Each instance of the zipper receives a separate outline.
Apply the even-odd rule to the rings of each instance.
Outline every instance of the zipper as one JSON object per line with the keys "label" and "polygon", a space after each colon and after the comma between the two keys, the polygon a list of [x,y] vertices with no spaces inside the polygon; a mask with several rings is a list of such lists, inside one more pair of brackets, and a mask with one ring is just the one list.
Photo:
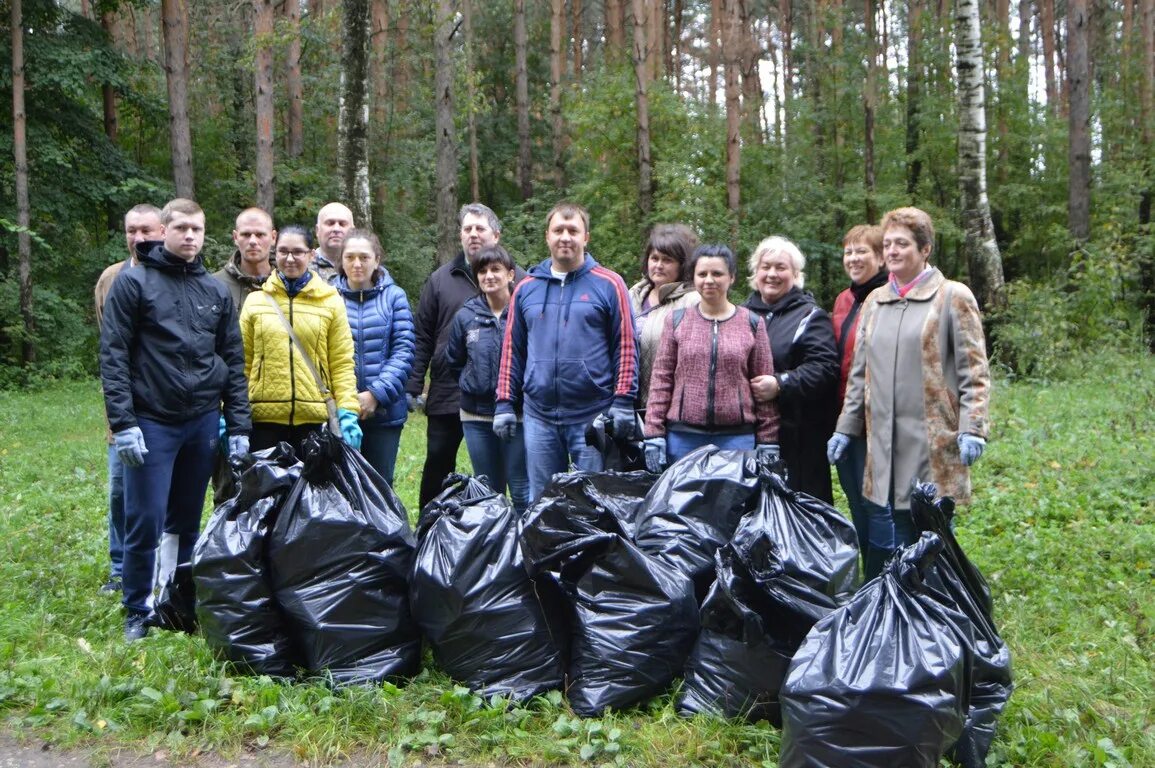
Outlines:
{"label": "zipper", "polygon": [[[296,398],[295,395],[295,352],[292,338],[288,336],[287,341],[289,352],[290,392],[290,403],[289,426],[290,428],[294,427]],[[293,309],[294,297],[288,296],[289,308],[289,312],[288,317],[290,326],[293,327]]]}
{"label": "zipper", "polygon": [[[568,277],[568,274],[562,278],[559,293],[557,316],[557,323],[555,323],[555,350],[560,352],[561,348],[562,326],[562,319],[565,288]],[[561,373],[560,368],[561,360],[560,356],[555,356],[555,370],[554,374],[555,388],[555,398],[554,402],[555,414],[560,417],[561,413],[561,400],[560,391]]]}
{"label": "zipper", "polygon": [[715,318],[712,322],[712,332],[710,361],[708,378],[707,397],[707,426],[713,428],[715,420],[715,382],[717,371],[718,337],[719,335],[719,320]]}

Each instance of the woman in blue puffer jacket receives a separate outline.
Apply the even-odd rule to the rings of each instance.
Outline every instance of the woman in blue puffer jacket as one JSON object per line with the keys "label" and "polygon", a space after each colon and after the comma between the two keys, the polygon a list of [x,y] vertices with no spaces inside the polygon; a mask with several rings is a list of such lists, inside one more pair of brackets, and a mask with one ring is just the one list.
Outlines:
{"label": "woman in blue puffer jacket", "polygon": [[355,348],[355,363],[361,427],[364,434],[361,453],[392,487],[401,433],[408,414],[404,387],[411,371],[415,348],[414,324],[406,295],[382,264],[383,250],[376,235],[369,230],[353,229],[346,236],[336,285],[344,298]]}

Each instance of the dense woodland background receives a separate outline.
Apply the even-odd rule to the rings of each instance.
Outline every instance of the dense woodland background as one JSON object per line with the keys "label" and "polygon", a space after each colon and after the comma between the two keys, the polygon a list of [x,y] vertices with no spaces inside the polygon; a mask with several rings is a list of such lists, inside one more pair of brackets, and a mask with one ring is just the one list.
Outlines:
{"label": "dense woodland background", "polygon": [[272,210],[277,224],[312,223],[321,203],[341,198],[383,237],[389,268],[414,301],[427,273],[456,250],[456,209],[476,199],[494,207],[505,223],[503,242],[524,265],[545,257],[542,214],[562,196],[583,202],[593,213],[591,252],[633,282],[644,232],[655,221],[686,220],[709,241],[729,241],[744,258],[762,237],[784,233],[808,255],[807,286],[827,308],[844,284],[840,240],[846,229],[899,205],[916,204],[933,214],[939,234],[933,262],[974,286],[986,311],[995,361],[1011,376],[1057,378],[1105,347],[1139,351],[1155,340],[1155,234],[1150,221],[1155,172],[1155,0],[977,0],[888,2],[884,0],[344,0],[159,0],[1,0],[0,165],[0,388],[93,371],[96,362],[91,289],[102,268],[124,257],[123,211],[140,201],[161,205],[175,194],[197,198],[208,214],[207,261],[216,266],[233,251],[229,235],[236,212],[255,203]]}

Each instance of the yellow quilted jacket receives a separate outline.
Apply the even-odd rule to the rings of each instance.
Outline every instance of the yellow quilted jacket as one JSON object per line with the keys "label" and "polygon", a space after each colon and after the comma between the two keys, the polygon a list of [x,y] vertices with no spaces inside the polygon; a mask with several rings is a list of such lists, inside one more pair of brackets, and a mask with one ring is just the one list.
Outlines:
{"label": "yellow quilted jacket", "polygon": [[270,302],[275,300],[290,323],[340,408],[358,411],[353,342],[343,299],[336,290],[315,275],[296,296],[290,299],[279,275],[274,271],[260,290],[247,296],[240,319],[253,421],[292,425],[324,423],[328,418],[325,402],[312,375]]}

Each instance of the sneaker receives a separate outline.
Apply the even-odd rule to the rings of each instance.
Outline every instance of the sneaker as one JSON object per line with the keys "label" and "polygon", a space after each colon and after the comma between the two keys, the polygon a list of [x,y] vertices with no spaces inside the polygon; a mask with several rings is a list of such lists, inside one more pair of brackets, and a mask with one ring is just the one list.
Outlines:
{"label": "sneaker", "polygon": [[120,576],[110,576],[108,580],[99,588],[99,593],[106,594],[121,592],[122,590],[122,581]]}
{"label": "sneaker", "polygon": [[126,618],[124,629],[124,637],[127,642],[134,642],[142,639],[147,636],[149,629],[147,614],[130,613]]}

